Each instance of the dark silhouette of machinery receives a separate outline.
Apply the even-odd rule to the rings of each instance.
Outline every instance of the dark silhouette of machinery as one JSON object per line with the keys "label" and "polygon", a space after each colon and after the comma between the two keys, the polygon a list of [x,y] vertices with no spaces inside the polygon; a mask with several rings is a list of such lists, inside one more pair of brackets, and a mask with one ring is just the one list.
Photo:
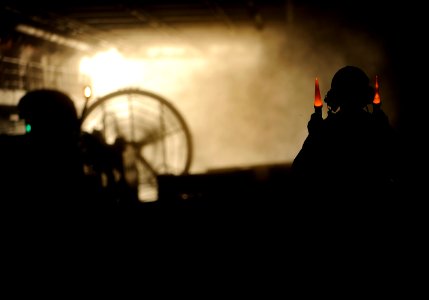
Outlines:
{"label": "dark silhouette of machinery", "polygon": [[166,174],[177,175],[186,174],[190,168],[192,156],[192,144],[190,131],[184,119],[176,108],[166,99],[154,93],[140,89],[122,89],[114,92],[97,99],[89,106],[84,109],[81,119],[81,132],[96,135],[107,145],[113,148],[119,145],[122,158],[123,174],[126,183],[130,186],[135,187],[140,202],[149,202],[158,200],[158,189],[157,176]]}

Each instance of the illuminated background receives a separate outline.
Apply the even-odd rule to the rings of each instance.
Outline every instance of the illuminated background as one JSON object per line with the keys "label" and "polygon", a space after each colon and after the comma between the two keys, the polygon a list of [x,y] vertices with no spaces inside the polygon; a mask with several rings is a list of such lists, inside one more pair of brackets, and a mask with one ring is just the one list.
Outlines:
{"label": "illuminated background", "polygon": [[183,115],[189,125],[194,140],[194,156],[190,172],[200,172],[213,168],[292,162],[306,135],[306,124],[313,109],[314,77],[319,76],[322,95],[328,91],[331,79],[336,70],[347,64],[362,66],[373,79],[377,73],[383,81],[381,91],[386,108],[394,123],[396,116],[394,102],[387,100],[392,98],[388,75],[382,73],[386,67],[382,47],[373,39],[362,32],[350,35],[346,32],[338,33],[338,44],[323,43],[323,36],[334,28],[317,28],[313,29],[268,27],[263,32],[251,28],[238,30],[232,34],[225,30],[213,28],[193,31],[193,44],[198,44],[198,51],[181,45],[165,46],[151,46],[139,53],[122,54],[113,49],[82,60],[81,70],[92,78],[95,98],[125,87],[139,87],[162,95],[171,101]]}
{"label": "illuminated background", "polygon": [[[81,85],[73,87],[58,79],[56,85],[70,94],[81,112],[84,102],[81,92],[84,83],[91,83],[93,90],[91,101],[117,90],[132,87],[140,88],[161,95],[175,106],[188,124],[192,136],[194,148],[190,173],[199,173],[212,169],[270,164],[289,164],[298,152],[307,134],[306,125],[313,110],[314,84],[315,77],[319,78],[322,98],[329,89],[330,81],[334,73],[344,65],[355,65],[364,69],[372,80],[378,75],[383,106],[394,126],[402,129],[410,119],[403,108],[404,90],[398,83],[408,75],[398,75],[408,64],[394,60],[401,57],[399,47],[406,47],[412,39],[397,22],[400,16],[409,18],[407,10],[402,13],[403,6],[387,7],[381,4],[373,8],[370,1],[353,1],[347,4],[339,4],[331,1],[325,6],[312,1],[273,1],[280,4],[282,19],[264,18],[262,26],[256,17],[252,25],[235,23],[233,19],[225,26],[205,24],[187,25],[180,28],[180,33],[175,34],[175,27],[162,31],[162,26],[155,25],[142,31],[113,28],[109,31],[118,47],[108,44],[90,52],[84,52],[92,46],[90,40],[79,43],[24,26],[14,28],[22,33],[56,41],[81,50],[76,52],[43,54],[44,49],[30,43],[21,45],[20,60],[39,55],[42,61],[54,63],[71,72],[78,72]],[[1,89],[2,103],[15,103],[23,92],[19,90]],[[7,38],[2,37],[2,50],[7,49]]]}

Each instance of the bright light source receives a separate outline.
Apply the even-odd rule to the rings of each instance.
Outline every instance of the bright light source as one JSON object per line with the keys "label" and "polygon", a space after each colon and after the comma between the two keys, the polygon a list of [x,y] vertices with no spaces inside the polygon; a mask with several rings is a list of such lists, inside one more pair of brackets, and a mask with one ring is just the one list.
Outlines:
{"label": "bright light source", "polygon": [[92,94],[92,90],[90,86],[85,86],[84,89],[84,97],[88,99],[90,98]]}
{"label": "bright light source", "polygon": [[109,92],[135,84],[139,77],[138,71],[138,67],[134,61],[126,60],[116,49],[112,49],[105,52],[101,52],[90,58],[87,57],[83,58],[80,64],[80,72],[91,77],[92,81],[93,92],[98,94],[104,95]]}
{"label": "bright light source", "polygon": [[152,53],[153,58],[131,59],[123,57],[121,53],[114,49],[105,52],[101,52],[92,57],[83,57],[80,63],[80,72],[90,77],[92,90],[92,97],[99,97],[118,90],[131,87],[136,87],[149,90],[169,92],[169,91],[182,88],[183,79],[193,74],[195,71],[204,69],[206,65],[206,61],[200,57],[184,57],[183,54],[187,51],[183,48],[163,47],[152,47],[148,53]]}

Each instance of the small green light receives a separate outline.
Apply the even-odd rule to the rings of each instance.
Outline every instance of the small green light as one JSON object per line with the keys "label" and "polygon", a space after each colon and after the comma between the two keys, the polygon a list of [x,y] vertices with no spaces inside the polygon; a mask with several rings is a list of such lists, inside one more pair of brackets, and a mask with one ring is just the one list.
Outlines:
{"label": "small green light", "polygon": [[31,125],[29,124],[27,124],[25,128],[26,128],[26,132],[28,133],[31,132]]}

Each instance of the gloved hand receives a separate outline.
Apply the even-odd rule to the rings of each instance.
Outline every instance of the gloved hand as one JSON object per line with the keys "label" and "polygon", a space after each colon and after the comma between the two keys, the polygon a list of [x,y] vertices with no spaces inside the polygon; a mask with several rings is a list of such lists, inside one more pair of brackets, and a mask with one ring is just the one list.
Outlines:
{"label": "gloved hand", "polygon": [[307,126],[309,134],[312,135],[319,134],[321,131],[323,124],[323,119],[321,114],[316,112],[312,114]]}

